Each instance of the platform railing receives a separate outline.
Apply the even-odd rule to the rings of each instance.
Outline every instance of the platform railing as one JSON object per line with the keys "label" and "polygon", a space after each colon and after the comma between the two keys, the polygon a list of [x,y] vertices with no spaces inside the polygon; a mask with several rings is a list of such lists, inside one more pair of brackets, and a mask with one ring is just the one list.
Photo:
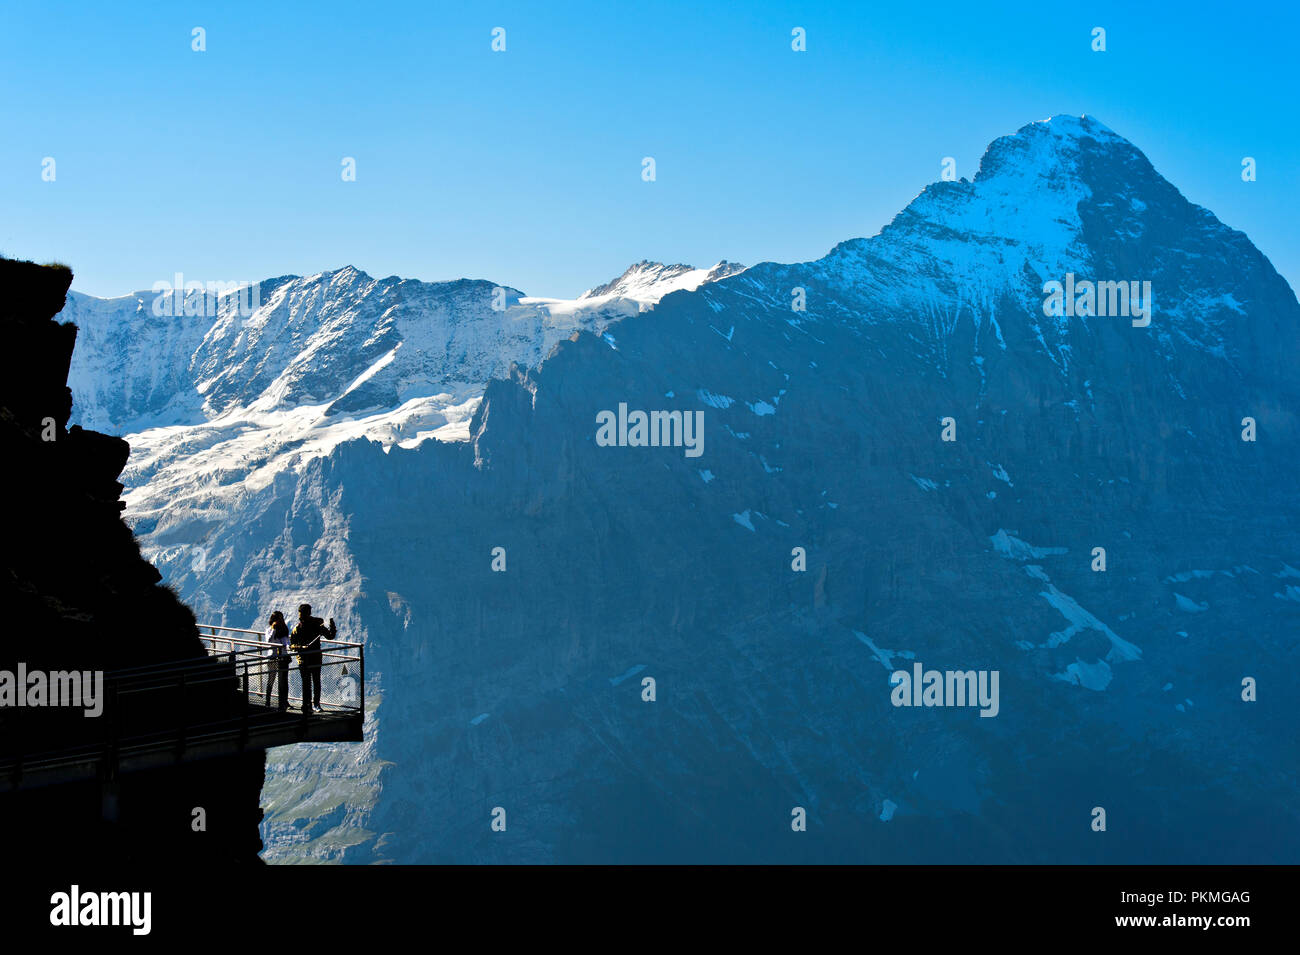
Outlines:
{"label": "platform railing", "polygon": [[[166,750],[179,759],[201,746],[245,747],[254,736],[265,742],[287,718],[307,733],[317,721],[364,718],[364,652],[361,644],[335,639],[322,639],[319,707],[312,698],[310,710],[305,705],[303,676],[311,677],[313,667],[303,668],[295,654],[281,654],[256,631],[204,624],[199,630],[207,655],[112,671],[104,674],[102,716],[69,720],[65,746],[34,752],[16,720],[33,725],[42,714],[25,714],[20,710],[5,710],[4,744],[0,746],[0,775],[15,788],[26,774],[92,758],[109,775],[133,756]],[[281,675],[285,691],[281,699]]]}
{"label": "platform railing", "polygon": [[[304,704],[303,679],[311,676],[311,667],[303,668],[299,654],[291,652],[285,655],[259,631],[213,625],[200,625],[199,632],[210,657],[229,661],[234,667],[240,686],[250,705],[280,708],[280,676],[283,671],[287,684],[286,702],[288,707],[302,709]],[[364,713],[364,652],[362,644],[331,638],[321,638],[319,708],[313,691],[312,709],[327,713],[352,710]],[[309,684],[315,692],[314,681],[309,679]]]}

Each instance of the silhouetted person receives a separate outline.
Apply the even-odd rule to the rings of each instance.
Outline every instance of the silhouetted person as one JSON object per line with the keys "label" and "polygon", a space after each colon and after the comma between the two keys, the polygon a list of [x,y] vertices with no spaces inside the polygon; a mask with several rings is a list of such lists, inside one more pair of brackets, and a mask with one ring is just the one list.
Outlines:
{"label": "silhouetted person", "polygon": [[269,618],[266,634],[270,657],[267,667],[265,691],[267,707],[271,704],[273,685],[278,681],[278,709],[282,711],[288,708],[288,682],[290,633],[282,613],[276,610]]}
{"label": "silhouetted person", "polygon": [[298,622],[292,632],[290,648],[297,652],[302,681],[303,711],[305,715],[311,715],[313,699],[316,710],[321,707],[321,679],[320,675],[323,657],[321,643],[322,637],[334,637],[335,629],[332,617],[328,628],[320,617],[312,617],[310,604],[303,604],[298,609]]}

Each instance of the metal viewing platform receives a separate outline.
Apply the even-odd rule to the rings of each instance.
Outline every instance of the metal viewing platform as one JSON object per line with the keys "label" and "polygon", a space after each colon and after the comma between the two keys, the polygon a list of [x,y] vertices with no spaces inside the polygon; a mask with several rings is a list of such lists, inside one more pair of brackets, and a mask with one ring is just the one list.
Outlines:
{"label": "metal viewing platform", "polygon": [[[67,747],[49,748],[49,710],[0,709],[0,792],[91,780],[111,781],[121,774],[302,742],[359,742],[363,740],[364,702],[364,653],[361,644],[321,638],[320,707],[304,708],[303,671],[295,654],[279,655],[259,631],[201,624],[199,631],[208,655],[104,673],[102,714],[87,719],[79,709],[61,713]],[[40,732],[45,741],[39,750],[26,747],[24,727]],[[281,673],[285,692],[281,698]]]}

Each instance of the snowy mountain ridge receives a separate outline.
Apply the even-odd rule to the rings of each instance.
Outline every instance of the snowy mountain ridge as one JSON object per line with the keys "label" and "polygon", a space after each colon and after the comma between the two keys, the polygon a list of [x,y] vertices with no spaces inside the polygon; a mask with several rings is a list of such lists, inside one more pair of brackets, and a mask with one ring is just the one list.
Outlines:
{"label": "snowy mountain ridge", "polygon": [[473,280],[433,283],[389,278],[376,280],[351,266],[306,277],[288,277],[262,282],[257,309],[241,315],[235,293],[219,298],[216,318],[155,316],[148,291],[106,300],[71,292],[61,318],[78,324],[79,337],[70,375],[75,418],[87,427],[131,435],[132,455],[124,476],[128,519],[147,527],[180,525],[176,534],[161,533],[151,544],[194,543],[197,514],[228,514],[241,498],[266,490],[280,474],[296,470],[341,442],[363,437],[385,446],[411,447],[431,438],[468,440],[468,423],[489,379],[506,375],[512,364],[535,366],[561,340],[580,330],[599,333],[624,317],[652,308],[663,294],[700,285],[741,268],[724,263],[710,270],[639,262],[614,281],[575,300],[531,298],[509,288]]}
{"label": "snowy mountain ridge", "polygon": [[452,406],[476,395],[490,378],[504,375],[511,362],[536,365],[558,341],[581,329],[598,332],[621,318],[652,307],[665,293],[697,286],[729,272],[641,262],[613,282],[574,300],[528,297],[511,288],[471,279],[434,283],[395,278],[375,279],[351,266],[310,276],[266,280],[258,286],[258,305],[251,315],[241,313],[235,293],[218,298],[215,318],[154,315],[151,291],[104,300],[72,292],[62,315],[79,325],[79,344],[70,380],[81,423],[128,433],[213,420],[239,408],[268,413],[307,404],[325,404],[329,416],[393,409],[413,398],[450,394]]}
{"label": "snowy mountain ridge", "polygon": [[622,275],[608,283],[584,292],[577,301],[589,302],[612,297],[621,297],[652,304],[671,291],[685,290],[692,291],[703,285],[744,271],[744,266],[722,260],[710,269],[698,269],[682,264],[668,265],[644,260],[629,267]]}

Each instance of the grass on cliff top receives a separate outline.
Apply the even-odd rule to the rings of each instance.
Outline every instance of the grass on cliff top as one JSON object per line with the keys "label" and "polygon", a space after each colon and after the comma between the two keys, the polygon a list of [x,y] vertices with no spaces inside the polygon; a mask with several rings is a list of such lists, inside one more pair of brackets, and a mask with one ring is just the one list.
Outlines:
{"label": "grass on cliff top", "polygon": [[36,263],[29,260],[25,260],[13,258],[0,251],[0,262],[5,262],[20,265],[29,265],[72,273],[72,268],[67,264],[56,260],[44,263]]}

